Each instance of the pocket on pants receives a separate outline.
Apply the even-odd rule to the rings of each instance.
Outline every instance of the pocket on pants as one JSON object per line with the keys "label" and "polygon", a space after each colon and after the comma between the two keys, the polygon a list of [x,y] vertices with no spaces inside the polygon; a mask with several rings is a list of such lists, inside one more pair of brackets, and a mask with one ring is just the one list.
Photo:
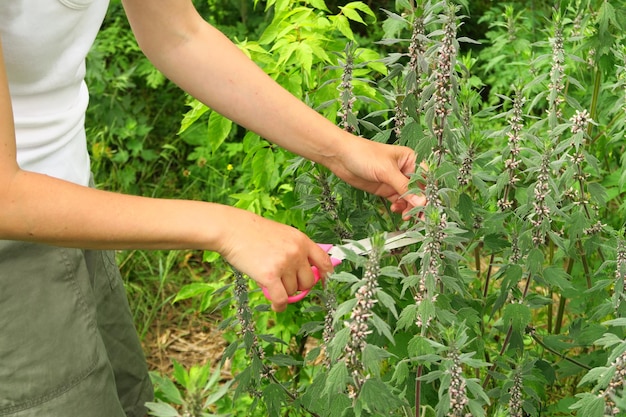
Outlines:
{"label": "pocket on pants", "polygon": [[33,407],[61,395],[89,375],[97,365],[100,348],[98,342],[94,302],[82,250],[61,248],[29,243],[0,241],[0,416]]}

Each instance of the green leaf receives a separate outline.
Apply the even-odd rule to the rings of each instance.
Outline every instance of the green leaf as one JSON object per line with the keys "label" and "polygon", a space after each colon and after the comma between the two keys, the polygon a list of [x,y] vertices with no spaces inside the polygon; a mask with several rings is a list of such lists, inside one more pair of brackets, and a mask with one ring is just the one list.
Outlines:
{"label": "green leaf", "polygon": [[326,381],[326,385],[323,391],[323,395],[328,395],[332,396],[344,390],[347,380],[348,382],[349,375],[346,363],[343,361],[339,361],[333,365],[328,373],[328,376]]}
{"label": "green leaf", "polygon": [[496,233],[492,233],[494,234],[489,234],[484,237],[484,243],[486,249],[492,252],[498,252],[511,246],[509,242],[502,234]]}
{"label": "green leaf", "polygon": [[399,387],[408,379],[409,373],[409,369],[407,361],[401,361],[394,367],[394,371],[392,379]]}
{"label": "green leaf", "polygon": [[379,334],[386,336],[389,341],[393,344],[396,344],[391,331],[390,325],[381,319],[377,314],[373,314],[371,319],[374,326],[377,330]]}
{"label": "green leaf", "polygon": [[208,131],[208,138],[212,148],[214,152],[219,148],[230,133],[233,124],[232,121],[226,118],[217,112],[213,111],[209,116]]}
{"label": "green leaf", "polygon": [[561,268],[553,266],[551,266],[544,269],[543,273],[543,277],[550,286],[556,287],[562,290],[573,290],[574,288],[570,281],[571,277],[567,273],[566,271]]}
{"label": "green leaf", "polygon": [[435,349],[433,347],[425,337],[417,335],[412,338],[408,344],[407,349],[409,357],[422,357],[426,355],[430,355],[435,353]]}
{"label": "green leaf", "polygon": [[389,311],[393,314],[394,318],[398,319],[398,314],[396,308],[396,303],[394,299],[390,295],[379,289],[376,293],[376,296],[383,306]]}
{"label": "green leaf", "polygon": [[516,303],[512,303],[505,306],[503,318],[506,323],[512,325],[514,331],[521,334],[525,331],[526,326],[531,322],[532,318],[531,311],[529,307],[523,304]]}
{"label": "green leaf", "polygon": [[173,381],[168,378],[152,373],[151,376],[153,380],[156,390],[161,392],[165,397],[168,402],[179,405],[183,405],[183,399],[180,392],[176,386]]}
{"label": "green leaf", "polygon": [[268,414],[271,417],[281,417],[281,406],[286,397],[284,389],[277,384],[272,383],[263,390],[263,400],[266,405]]}
{"label": "green leaf", "polygon": [[570,407],[572,409],[579,409],[577,415],[587,417],[604,417],[604,411],[605,403],[603,397],[595,395],[591,393],[584,393],[576,395],[582,399]]}
{"label": "green leaf", "polygon": [[[607,374],[609,380],[614,374],[614,368],[604,367],[597,367],[588,371],[580,381],[578,384],[578,388],[588,383],[595,383],[607,377]],[[607,372],[611,370],[613,372]]]}
{"label": "green leaf", "polygon": [[213,290],[213,285],[206,283],[194,283],[183,286],[180,290],[173,301],[175,303],[181,300],[189,299],[208,292]]}
{"label": "green leaf", "polygon": [[348,4],[349,5],[343,6],[339,6],[339,7],[342,12],[348,19],[364,24],[366,24],[365,22],[356,10]]}
{"label": "green leaf", "polygon": [[324,0],[307,0],[308,3],[313,7],[317,9],[325,11],[329,11],[329,10],[326,5]]}
{"label": "green leaf", "polygon": [[252,159],[253,183],[257,188],[271,190],[276,186],[277,176],[275,172],[277,168],[275,161],[275,156],[273,150],[268,147],[257,150]]}
{"label": "green leaf", "polygon": [[543,268],[544,257],[543,253],[540,249],[534,248],[530,250],[527,256],[527,267],[529,271],[534,274],[538,274],[538,273],[542,272]]}
{"label": "green leaf", "polygon": [[417,313],[418,307],[416,304],[410,304],[404,308],[400,314],[397,324],[397,329],[407,329],[415,325],[417,317]]}
{"label": "green leaf", "polygon": [[190,104],[191,109],[184,114],[178,134],[180,134],[185,131],[204,114],[210,109],[201,102],[194,99]]}
{"label": "green leaf", "polygon": [[178,417],[180,416],[176,409],[168,404],[161,402],[148,402],[144,405],[150,410],[150,414],[154,416],[163,417]]}
{"label": "green leaf", "polygon": [[375,376],[379,376],[380,374],[382,361],[394,355],[385,350],[379,347],[374,345],[368,344],[364,349],[362,355],[362,360],[369,373]]}
{"label": "green leaf", "polygon": [[370,411],[376,415],[389,415],[390,411],[402,404],[398,397],[393,394],[388,385],[377,378],[372,378],[366,380],[361,389],[359,396],[359,400],[363,402],[364,408]]}
{"label": "green leaf", "polygon": [[300,42],[295,52],[296,52],[295,56],[304,74],[309,75],[311,74],[311,72],[313,61],[313,49],[305,42]]}
{"label": "green leaf", "polygon": [[350,26],[348,19],[343,15],[339,15],[335,16],[330,16],[329,18],[333,24],[334,28],[340,31],[344,36],[350,40],[354,41],[355,39],[354,35]]}
{"label": "green leaf", "polygon": [[283,354],[279,354],[277,355],[271,356],[266,359],[279,366],[302,366],[303,362],[295,359],[291,356]]}

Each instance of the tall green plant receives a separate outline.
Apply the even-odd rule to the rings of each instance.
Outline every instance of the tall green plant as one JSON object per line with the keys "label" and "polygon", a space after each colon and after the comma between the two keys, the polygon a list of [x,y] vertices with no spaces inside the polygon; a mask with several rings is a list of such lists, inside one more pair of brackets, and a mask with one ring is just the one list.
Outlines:
{"label": "tall green plant", "polygon": [[[243,46],[271,74],[282,74],[292,92],[311,90],[309,100],[334,106],[332,118],[344,128],[372,132],[374,140],[411,145],[425,162],[412,179],[415,192],[424,193],[430,202],[408,221],[388,213],[383,203],[341,185],[325,170],[298,162],[292,169],[302,168],[297,192],[301,192],[300,214],[310,216],[307,229],[314,238],[371,235],[373,249],[367,257],[349,256],[348,261],[302,304],[290,307],[297,315],[270,316],[258,293],[250,290],[245,278],[235,273],[237,313],[225,322],[238,331],[224,357],[236,359],[237,399],[250,398],[241,414],[329,416],[555,416],[574,412],[592,417],[625,413],[622,391],[624,360],[624,263],[626,259],[621,211],[623,176],[620,171],[624,123],[624,9],[609,1],[567,2],[546,8],[546,15],[523,31],[516,26],[527,17],[514,5],[491,14],[495,19],[481,53],[468,52],[473,42],[459,35],[467,10],[450,1],[399,1],[384,23],[385,77],[371,77],[369,82],[355,79],[354,72],[368,68],[353,46],[328,41],[341,58],[331,66],[314,51],[338,27],[318,1],[302,2],[269,1],[275,20],[259,45],[249,41]],[[385,253],[382,243],[384,231],[403,228],[419,242],[402,252]],[[300,62],[296,50],[279,41],[284,35],[309,46],[313,62]],[[357,82],[384,104],[358,108]],[[280,153],[259,138],[248,136],[248,144]],[[274,187],[263,181],[255,183],[255,191],[271,193]]]}

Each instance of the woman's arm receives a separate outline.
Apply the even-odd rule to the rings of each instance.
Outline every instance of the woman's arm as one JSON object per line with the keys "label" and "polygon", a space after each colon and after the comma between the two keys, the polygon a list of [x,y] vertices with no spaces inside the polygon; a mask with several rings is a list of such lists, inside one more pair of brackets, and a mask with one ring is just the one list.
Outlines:
{"label": "woman's arm", "polygon": [[422,206],[426,200],[415,195],[399,198],[408,191],[408,175],[414,171],[416,159],[413,151],[405,147],[385,145],[360,138],[345,132],[297,99],[271,79],[220,32],[202,19],[190,0],[123,0],[125,9],[140,47],[159,70],[193,96],[225,116],[284,148],[328,167],[341,178],[354,186],[389,199],[394,211],[406,211],[412,207],[405,200],[410,199],[412,206]]}
{"label": "woman's arm", "polygon": [[11,104],[2,51],[0,42],[0,239],[24,240],[80,248],[119,249],[130,248],[159,249],[191,248],[217,251],[238,269],[247,274],[270,291],[273,308],[279,312],[286,307],[287,295],[297,290],[310,288],[315,282],[309,265],[315,265],[325,274],[332,269],[328,255],[303,234],[295,229],[260,217],[245,211],[222,205],[191,201],[156,199],[125,195],[91,189],[43,175],[21,170],[16,161],[16,145]]}

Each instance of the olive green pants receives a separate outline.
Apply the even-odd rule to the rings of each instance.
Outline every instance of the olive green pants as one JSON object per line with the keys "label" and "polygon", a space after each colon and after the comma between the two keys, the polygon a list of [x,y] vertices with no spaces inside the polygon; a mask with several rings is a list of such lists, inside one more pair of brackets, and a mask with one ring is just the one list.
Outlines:
{"label": "olive green pants", "polygon": [[146,362],[135,330],[124,287],[112,252],[77,250],[22,242],[0,241],[0,416],[23,417],[71,417],[75,416],[106,417],[145,416],[144,402],[152,400],[152,386],[149,379]]}

